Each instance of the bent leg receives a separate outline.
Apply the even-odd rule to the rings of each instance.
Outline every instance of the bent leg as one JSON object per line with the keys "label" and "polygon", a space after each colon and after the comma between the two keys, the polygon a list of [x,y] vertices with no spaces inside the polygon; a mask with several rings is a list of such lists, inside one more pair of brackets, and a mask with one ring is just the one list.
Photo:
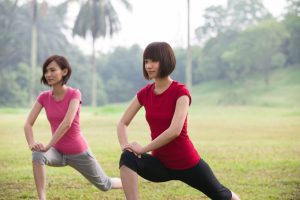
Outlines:
{"label": "bent leg", "polygon": [[127,200],[137,200],[139,199],[138,190],[138,177],[136,172],[124,165],[120,167],[120,175],[122,182],[124,192]]}
{"label": "bent leg", "polygon": [[32,159],[33,173],[36,187],[38,195],[39,200],[45,200],[46,198],[45,182],[46,182],[45,168],[45,164],[55,166],[63,166],[63,158],[61,154],[57,152],[53,147],[46,152],[40,152],[36,151],[32,152]]}
{"label": "bent leg", "polygon": [[36,162],[34,162],[32,163],[34,179],[36,187],[36,188],[38,195],[38,199],[40,200],[44,200],[46,199],[45,182],[45,169],[44,165],[42,165]]}
{"label": "bent leg", "polygon": [[128,151],[124,151],[121,156],[119,165],[120,169],[120,174],[122,181],[124,192],[127,200],[138,200],[138,174],[145,179],[154,182],[162,182],[170,180],[169,171],[162,164],[158,159],[148,154],[144,154],[139,158],[133,153]]}

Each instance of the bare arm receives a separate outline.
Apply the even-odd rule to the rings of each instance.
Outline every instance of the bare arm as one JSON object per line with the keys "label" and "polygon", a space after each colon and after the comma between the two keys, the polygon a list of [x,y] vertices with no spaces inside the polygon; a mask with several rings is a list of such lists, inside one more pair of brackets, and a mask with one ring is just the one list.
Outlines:
{"label": "bare arm", "polygon": [[167,129],[150,143],[144,147],[142,147],[137,143],[133,143],[126,146],[126,148],[130,149],[136,153],[136,154],[140,154],[148,152],[154,150],[163,146],[167,144],[173,140],[180,135],[182,128],[188,112],[189,104],[189,100],[188,96],[184,95],[186,96],[182,96],[177,100],[176,105],[175,111],[170,125],[168,129]]}
{"label": "bare arm", "polygon": [[118,138],[121,148],[124,149],[124,146],[128,144],[127,132],[127,128],[130,123],[140,108],[142,107],[139,102],[137,98],[138,97],[135,97],[123,115],[117,126],[117,130]]}
{"label": "bare arm", "polygon": [[80,104],[80,100],[78,99],[72,99],[69,104],[69,106],[66,114],[63,120],[58,127],[49,142],[43,150],[44,151],[46,151],[58,141],[60,140],[62,136],[66,133],[71,126],[72,123],[75,117],[78,110],[78,108]]}
{"label": "bare arm", "polygon": [[42,108],[42,106],[39,102],[35,102],[35,103],[32,108],[26,120],[24,127],[25,136],[29,147],[32,150],[39,150],[41,149],[43,145],[40,143],[36,143],[34,139],[33,132],[32,128]]}

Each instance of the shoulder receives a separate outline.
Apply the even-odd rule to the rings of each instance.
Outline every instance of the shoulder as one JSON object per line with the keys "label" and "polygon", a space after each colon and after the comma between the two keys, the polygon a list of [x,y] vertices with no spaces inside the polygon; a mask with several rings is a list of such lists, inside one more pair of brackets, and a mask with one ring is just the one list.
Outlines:
{"label": "shoulder", "polygon": [[148,84],[139,90],[137,94],[137,98],[140,104],[143,105],[144,105],[144,102],[145,104],[147,98],[151,93],[152,90],[150,89],[153,87],[154,83],[149,83],[151,84]]}
{"label": "shoulder", "polygon": [[45,104],[46,101],[47,103],[47,98],[48,100],[52,93],[52,90],[46,90],[48,91],[44,91],[40,92],[40,93],[37,98],[37,102],[39,102],[43,107]]}
{"label": "shoulder", "polygon": [[189,91],[185,84],[175,81],[174,82],[174,87],[173,87],[176,94],[176,99],[177,99],[182,96],[188,96],[189,100],[189,104],[191,104],[192,99]]}
{"label": "shoulder", "polygon": [[69,99],[79,99],[81,103],[81,97],[82,99],[81,94],[80,90],[76,88],[68,87],[68,93]]}
{"label": "shoulder", "polygon": [[181,92],[185,92],[189,93],[189,91],[185,84],[178,82],[179,81],[174,81],[174,87],[175,87],[177,91]]}
{"label": "shoulder", "polygon": [[68,88],[71,94],[80,94],[81,96],[81,91],[79,89],[71,87]]}
{"label": "shoulder", "polygon": [[144,93],[148,91],[150,91],[154,84],[155,83],[151,83],[149,84],[148,84],[140,89],[138,93]]}
{"label": "shoulder", "polygon": [[41,92],[40,93],[38,96],[38,98],[44,98],[50,96],[51,96],[52,91],[50,90],[46,90]]}

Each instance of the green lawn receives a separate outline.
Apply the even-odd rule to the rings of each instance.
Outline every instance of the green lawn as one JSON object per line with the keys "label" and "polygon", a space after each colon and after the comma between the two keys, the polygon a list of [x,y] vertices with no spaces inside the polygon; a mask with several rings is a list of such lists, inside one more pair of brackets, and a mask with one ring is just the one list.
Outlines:
{"label": "green lawn", "polygon": [[[300,199],[300,111],[299,107],[280,108],[268,107],[201,107],[192,105],[189,116],[189,126],[190,136],[200,154],[210,165],[221,182],[240,195],[242,200],[283,200]],[[21,199],[36,199],[36,195],[31,166],[31,154],[27,147],[23,131],[23,126],[28,110],[20,109],[1,109],[0,114],[0,199],[10,200]],[[113,106],[95,109],[83,108],[81,117],[82,131],[88,140],[92,150],[108,175],[113,176],[119,176],[118,165],[120,150],[116,135],[116,125],[124,109],[124,105],[111,105]],[[124,199],[122,190],[116,191],[100,192],[80,175],[70,167],[57,168],[47,167],[47,193],[48,199],[63,200],[70,199],[102,199]],[[143,200],[186,200],[207,199],[201,193],[177,181],[162,183],[152,183],[140,178],[140,195]],[[149,141],[149,132],[148,127],[143,118],[144,113],[140,113],[129,128],[129,139],[140,141],[143,145]],[[36,122],[34,129],[36,139],[46,143],[50,136],[49,126],[44,115],[41,115]]]}

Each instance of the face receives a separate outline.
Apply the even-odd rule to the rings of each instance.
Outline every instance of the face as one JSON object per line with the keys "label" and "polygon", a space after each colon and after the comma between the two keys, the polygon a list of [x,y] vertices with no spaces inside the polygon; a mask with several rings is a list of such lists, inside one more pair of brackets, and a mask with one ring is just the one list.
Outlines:
{"label": "face", "polygon": [[145,59],[145,69],[147,72],[149,79],[150,80],[155,79],[159,77],[159,61],[154,61],[150,59]]}
{"label": "face", "polygon": [[45,79],[47,80],[47,84],[50,86],[53,86],[57,84],[61,84],[62,80],[62,79],[67,73],[67,69],[62,70],[58,64],[54,61],[53,61],[46,67],[46,71],[44,75]]}

